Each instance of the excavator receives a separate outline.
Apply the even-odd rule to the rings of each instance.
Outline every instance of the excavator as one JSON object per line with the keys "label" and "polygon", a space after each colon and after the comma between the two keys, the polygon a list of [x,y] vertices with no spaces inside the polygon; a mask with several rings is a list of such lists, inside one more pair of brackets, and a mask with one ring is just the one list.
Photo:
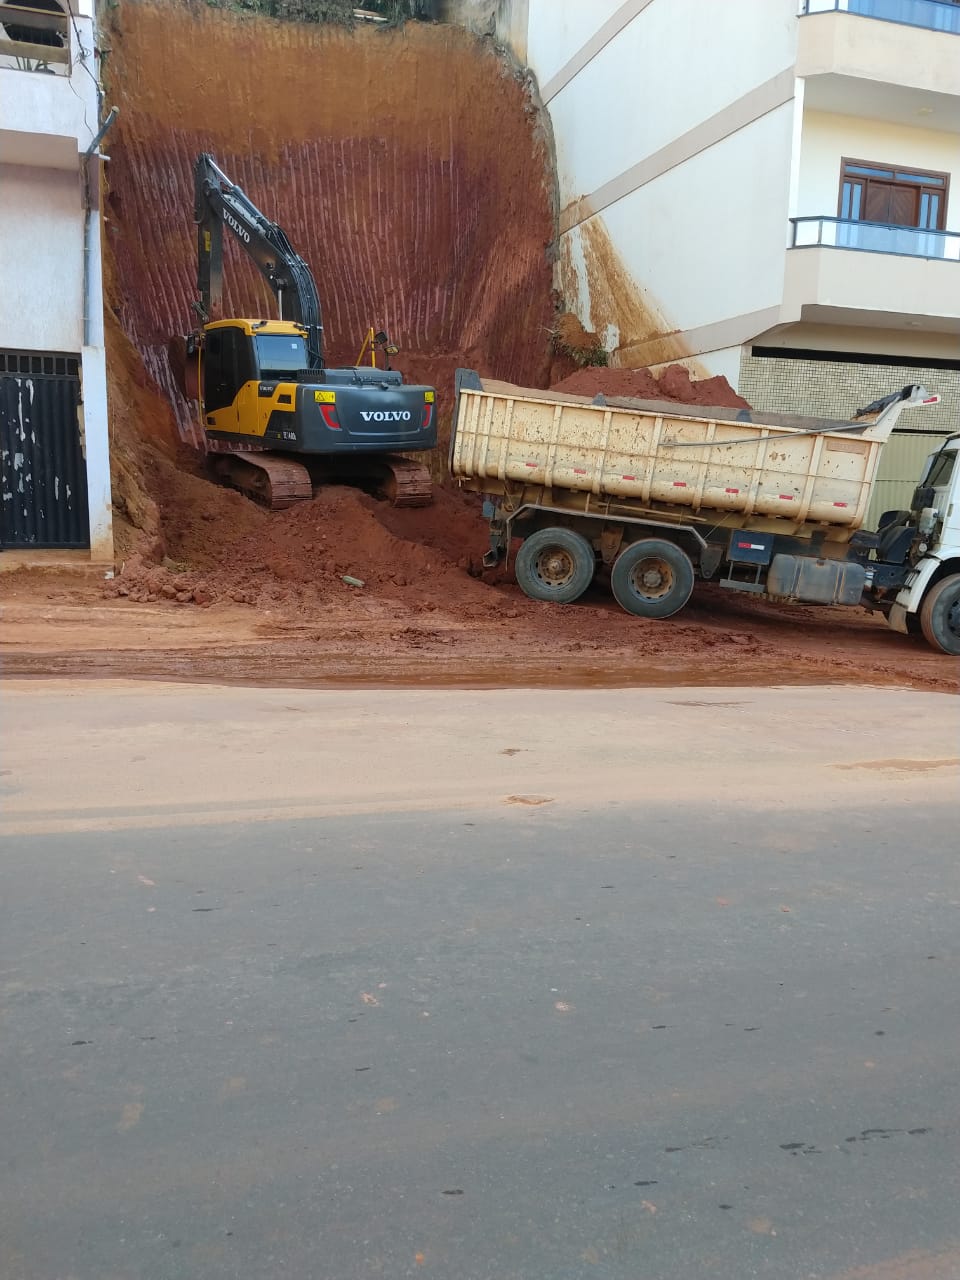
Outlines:
{"label": "excavator", "polygon": [[[403,507],[426,506],[433,500],[428,467],[398,454],[431,451],[437,444],[435,391],[433,387],[404,384],[402,375],[389,367],[389,357],[397,352],[385,333],[369,331],[356,366],[332,369],[324,362],[321,308],[316,283],[306,263],[294,250],[283,230],[264,216],[240,188],[230,181],[209,154],[203,153],[195,164],[195,220],[197,224],[199,302],[194,303],[201,327],[187,337],[184,388],[189,399],[198,399],[207,450],[207,464],[214,478],[275,511],[312,498],[315,484],[327,482],[354,484]],[[227,227],[267,281],[277,300],[278,319],[222,319],[223,227]],[[381,351],[385,367],[377,367],[377,351]],[[359,363],[369,349],[370,365]]]}

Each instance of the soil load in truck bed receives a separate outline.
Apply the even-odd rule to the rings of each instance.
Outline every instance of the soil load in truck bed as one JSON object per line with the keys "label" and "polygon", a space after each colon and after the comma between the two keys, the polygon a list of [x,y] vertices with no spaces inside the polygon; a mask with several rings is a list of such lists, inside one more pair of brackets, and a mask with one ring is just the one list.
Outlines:
{"label": "soil load in truck bed", "polygon": [[753,528],[799,529],[810,524],[829,527],[831,540],[843,541],[861,525],[867,510],[883,444],[892,429],[902,400],[852,422],[831,421],[720,408],[679,407],[668,402],[583,397],[516,387],[462,371],[450,467],[455,476],[482,489],[492,481],[520,493],[531,487],[629,503],[640,509],[675,513]]}

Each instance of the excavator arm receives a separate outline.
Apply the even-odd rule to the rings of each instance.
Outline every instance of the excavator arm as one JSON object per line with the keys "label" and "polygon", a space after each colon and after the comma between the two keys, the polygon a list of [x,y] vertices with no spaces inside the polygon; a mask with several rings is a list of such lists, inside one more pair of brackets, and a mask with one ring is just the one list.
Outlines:
{"label": "excavator arm", "polygon": [[219,311],[222,299],[223,275],[223,226],[230,230],[266,280],[277,299],[281,318],[301,325],[306,329],[309,368],[323,368],[321,308],[315,282],[306,262],[295,252],[283,230],[264,216],[240,188],[231,182],[207,153],[199,155],[195,167],[195,220],[197,224],[199,313],[205,322]]}

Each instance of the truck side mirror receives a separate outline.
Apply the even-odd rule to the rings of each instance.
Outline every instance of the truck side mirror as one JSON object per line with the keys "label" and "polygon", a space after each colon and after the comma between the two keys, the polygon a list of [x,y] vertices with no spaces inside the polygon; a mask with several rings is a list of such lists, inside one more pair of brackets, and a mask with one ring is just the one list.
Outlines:
{"label": "truck side mirror", "polygon": [[935,498],[934,490],[932,486],[925,486],[921,485],[916,487],[911,502],[911,509],[914,511],[920,511],[933,505]]}

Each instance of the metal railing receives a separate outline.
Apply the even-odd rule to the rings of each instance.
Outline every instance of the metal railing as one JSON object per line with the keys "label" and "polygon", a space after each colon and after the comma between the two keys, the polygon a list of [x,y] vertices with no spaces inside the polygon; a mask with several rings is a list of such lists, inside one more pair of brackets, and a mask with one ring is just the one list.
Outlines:
{"label": "metal railing", "polygon": [[883,253],[960,262],[960,233],[913,228],[890,224],[842,219],[835,217],[799,217],[790,219],[792,226],[791,247],[833,247],[866,252]]}
{"label": "metal railing", "polygon": [[0,66],[11,65],[20,70],[53,72],[57,69],[69,72],[71,58],[70,47],[69,18],[65,12],[58,13],[33,8],[28,5],[0,3]]}
{"label": "metal railing", "polygon": [[960,6],[940,0],[802,0],[800,12],[801,16],[835,11],[960,35]]}

